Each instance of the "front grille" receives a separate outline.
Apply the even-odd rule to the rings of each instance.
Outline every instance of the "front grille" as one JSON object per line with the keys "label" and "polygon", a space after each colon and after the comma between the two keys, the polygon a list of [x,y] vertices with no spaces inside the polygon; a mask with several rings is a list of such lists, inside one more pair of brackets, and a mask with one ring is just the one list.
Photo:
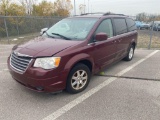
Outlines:
{"label": "front grille", "polygon": [[30,57],[22,56],[18,56],[13,52],[11,55],[10,61],[10,65],[16,70],[20,72],[25,72],[28,66],[31,61],[32,58]]}
{"label": "front grille", "polygon": [[144,25],[144,27],[148,27],[148,25]]}

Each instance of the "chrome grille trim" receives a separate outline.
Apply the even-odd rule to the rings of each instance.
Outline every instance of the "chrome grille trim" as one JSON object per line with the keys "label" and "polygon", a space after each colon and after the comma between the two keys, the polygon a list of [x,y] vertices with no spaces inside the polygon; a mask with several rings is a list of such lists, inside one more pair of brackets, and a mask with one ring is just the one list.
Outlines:
{"label": "chrome grille trim", "polygon": [[12,68],[16,70],[16,71],[20,73],[24,73],[27,69],[29,65],[32,60],[32,57],[26,56],[26,54],[23,58],[23,56],[18,56],[15,54],[13,53],[15,52],[13,52],[10,57],[10,64]]}
{"label": "chrome grille trim", "polygon": [[12,59],[12,60],[16,62],[20,62],[19,63],[27,65],[27,63],[20,61],[16,60],[13,56]]}
{"label": "chrome grille trim", "polygon": [[[12,59],[11,63],[12,62],[13,62],[12,66],[13,64],[21,67],[25,69],[27,67],[24,65],[20,64],[16,62]],[[28,64],[27,63],[27,65],[28,65]]]}
{"label": "chrome grille trim", "polygon": [[26,60],[18,57],[13,53],[12,52],[13,57],[18,59],[22,61],[29,62],[31,60]]}

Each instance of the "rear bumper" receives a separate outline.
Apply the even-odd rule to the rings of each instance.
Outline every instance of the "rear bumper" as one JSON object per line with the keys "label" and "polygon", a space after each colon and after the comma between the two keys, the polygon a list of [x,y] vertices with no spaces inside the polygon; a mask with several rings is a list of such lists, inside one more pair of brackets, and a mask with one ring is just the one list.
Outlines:
{"label": "rear bumper", "polygon": [[154,26],[153,30],[158,31],[160,30],[160,28],[155,28]]}
{"label": "rear bumper", "polygon": [[21,74],[19,73],[11,67],[8,59],[8,68],[13,78],[14,79],[19,83],[27,88],[28,88],[35,91],[40,92],[54,92],[59,91],[65,89],[66,85],[66,80],[68,73],[67,71],[60,72],[56,73],[58,72],[55,70],[49,70],[51,71],[44,70],[40,68],[36,68],[28,67],[28,68],[25,73]]}

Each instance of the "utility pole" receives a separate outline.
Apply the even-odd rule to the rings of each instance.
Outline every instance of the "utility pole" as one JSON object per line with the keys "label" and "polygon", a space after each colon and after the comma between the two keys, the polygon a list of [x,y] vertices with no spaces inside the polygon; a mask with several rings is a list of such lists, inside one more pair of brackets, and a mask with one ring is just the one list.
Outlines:
{"label": "utility pole", "polygon": [[74,15],[76,15],[76,5],[75,0],[74,1]]}
{"label": "utility pole", "polygon": [[154,18],[156,17],[153,17],[152,29],[151,27],[150,32],[150,39],[148,47],[148,49],[151,49],[152,40],[153,32],[154,22]]}
{"label": "utility pole", "polygon": [[88,14],[89,12],[89,0],[88,1]]}
{"label": "utility pole", "polygon": [[92,3],[91,5],[91,14],[92,12]]}
{"label": "utility pole", "polygon": [[84,15],[85,13],[86,4],[85,6],[85,0],[84,1]]}

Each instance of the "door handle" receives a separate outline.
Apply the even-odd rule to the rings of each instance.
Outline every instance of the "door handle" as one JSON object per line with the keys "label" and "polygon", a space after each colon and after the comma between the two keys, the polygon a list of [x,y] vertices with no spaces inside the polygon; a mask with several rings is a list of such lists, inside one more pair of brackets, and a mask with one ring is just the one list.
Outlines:
{"label": "door handle", "polygon": [[118,41],[115,40],[113,41],[112,42],[112,43],[116,43]]}
{"label": "door handle", "polygon": [[119,42],[123,41],[121,40],[121,39],[117,41]]}

